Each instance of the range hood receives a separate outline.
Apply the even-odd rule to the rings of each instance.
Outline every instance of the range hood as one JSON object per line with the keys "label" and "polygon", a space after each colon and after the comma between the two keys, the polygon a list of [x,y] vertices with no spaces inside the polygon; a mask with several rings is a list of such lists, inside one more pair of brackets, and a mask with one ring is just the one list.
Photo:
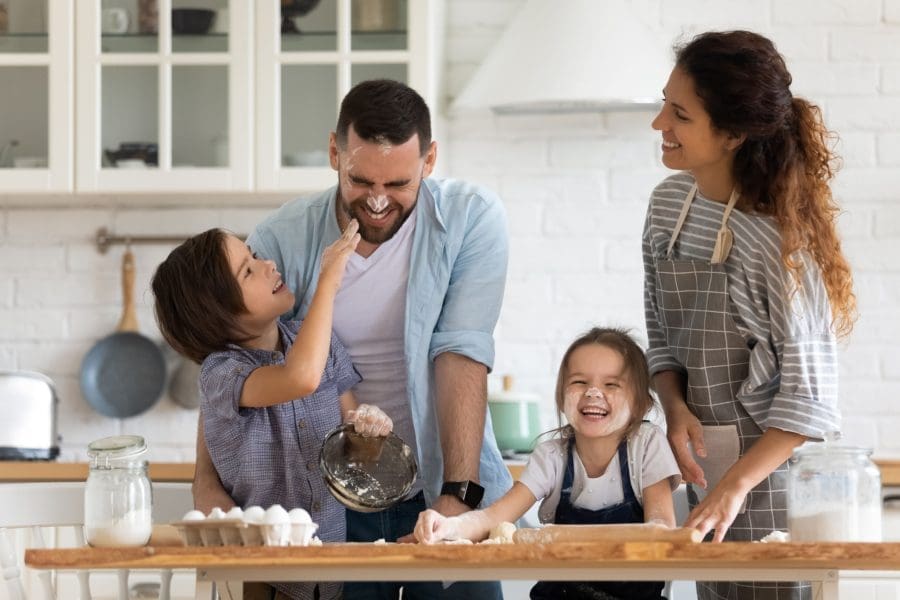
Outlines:
{"label": "range hood", "polygon": [[673,54],[667,40],[644,24],[623,0],[526,0],[524,5],[451,106],[453,112],[489,108],[498,113],[564,113],[657,108],[661,101],[661,93],[673,65]]}

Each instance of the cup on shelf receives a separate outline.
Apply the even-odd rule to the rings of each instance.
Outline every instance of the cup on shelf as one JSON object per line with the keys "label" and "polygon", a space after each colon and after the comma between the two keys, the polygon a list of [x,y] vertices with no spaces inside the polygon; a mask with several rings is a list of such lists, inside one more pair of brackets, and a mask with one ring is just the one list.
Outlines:
{"label": "cup on shelf", "polygon": [[22,168],[26,169],[41,168],[46,168],[48,165],[48,161],[46,157],[28,156],[24,156],[22,157],[15,157],[13,160],[13,164],[14,168]]}
{"label": "cup on shelf", "polygon": [[118,7],[102,8],[101,15],[101,32],[111,34],[122,34],[128,32],[129,22],[129,15],[125,8]]}
{"label": "cup on shelf", "polygon": [[116,161],[115,166],[121,169],[146,169],[147,165],[144,160],[135,158],[129,159],[120,159]]}
{"label": "cup on shelf", "polygon": [[378,31],[389,31],[403,28],[400,22],[399,0],[352,0],[351,11],[352,31],[363,31],[367,32]]}

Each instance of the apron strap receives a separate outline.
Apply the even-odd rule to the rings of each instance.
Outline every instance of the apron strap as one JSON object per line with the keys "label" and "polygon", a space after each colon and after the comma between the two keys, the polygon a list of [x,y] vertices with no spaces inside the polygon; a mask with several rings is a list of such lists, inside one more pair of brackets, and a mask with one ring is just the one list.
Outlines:
{"label": "apron strap", "polygon": [[696,182],[691,188],[685,199],[683,206],[676,223],[667,248],[666,258],[671,260],[672,251],[685,221],[693,200],[696,195],[698,187]]}
{"label": "apron strap", "polygon": [[[712,265],[724,262],[732,248],[733,236],[731,231],[727,226],[727,222],[740,194],[735,187],[731,193],[723,214],[722,222],[718,231],[711,261]],[[665,258],[671,260],[673,248],[685,222],[692,203],[698,190],[696,182],[691,188],[685,200],[669,241]]]}

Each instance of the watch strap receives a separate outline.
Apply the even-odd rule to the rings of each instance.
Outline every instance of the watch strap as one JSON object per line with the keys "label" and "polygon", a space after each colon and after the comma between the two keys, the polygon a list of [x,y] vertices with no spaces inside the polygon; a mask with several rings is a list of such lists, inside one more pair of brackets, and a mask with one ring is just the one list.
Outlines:
{"label": "watch strap", "polygon": [[477,508],[483,498],[484,492],[484,488],[479,484],[469,479],[464,481],[458,481],[444,482],[441,489],[441,495],[449,495],[457,498],[472,509]]}

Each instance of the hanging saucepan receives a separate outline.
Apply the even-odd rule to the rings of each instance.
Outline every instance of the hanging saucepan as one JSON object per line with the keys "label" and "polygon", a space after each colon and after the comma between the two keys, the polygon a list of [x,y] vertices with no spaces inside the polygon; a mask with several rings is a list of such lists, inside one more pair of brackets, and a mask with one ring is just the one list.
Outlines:
{"label": "hanging saucepan", "polygon": [[123,313],[115,333],[108,335],[93,346],[82,362],[80,378],[81,390],[88,403],[101,414],[111,417],[122,418],[134,416],[146,411],[160,399],[166,379],[165,363],[161,350],[153,341],[139,333],[133,295],[135,271],[133,255],[128,247],[124,253],[122,267]]}
{"label": "hanging saucepan", "polygon": [[200,401],[199,380],[200,366],[177,352],[167,342],[160,342],[160,348],[166,363],[167,375],[167,392],[173,402],[183,408],[190,409],[199,409]]}
{"label": "hanging saucepan", "polygon": [[184,357],[180,357],[176,367],[171,376],[168,387],[169,394],[173,401],[180,406],[187,409],[197,409],[200,405],[200,394],[199,385],[200,365]]}

